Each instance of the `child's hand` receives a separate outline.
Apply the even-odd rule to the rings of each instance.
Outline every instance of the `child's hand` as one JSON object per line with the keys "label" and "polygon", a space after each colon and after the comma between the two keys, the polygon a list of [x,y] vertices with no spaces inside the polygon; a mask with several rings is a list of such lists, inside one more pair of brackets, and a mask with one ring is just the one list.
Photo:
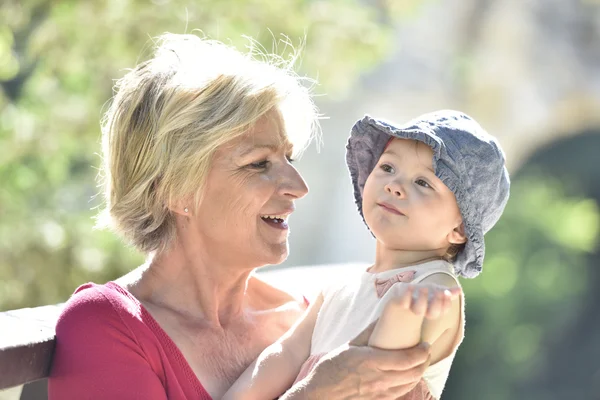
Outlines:
{"label": "child's hand", "polygon": [[441,317],[448,315],[454,306],[453,302],[462,292],[460,288],[450,288],[446,286],[430,283],[411,284],[407,283],[396,283],[388,291],[389,300],[385,304],[374,330],[369,339],[368,346],[384,349],[406,349],[415,346],[423,340],[423,333],[424,319],[442,321]]}
{"label": "child's hand", "polygon": [[394,287],[394,296],[389,300],[395,303],[397,307],[412,311],[415,315],[422,316],[428,319],[437,319],[444,315],[450,310],[452,301],[462,293],[461,287],[456,287],[450,288],[433,284],[410,284],[402,285],[396,284]]}

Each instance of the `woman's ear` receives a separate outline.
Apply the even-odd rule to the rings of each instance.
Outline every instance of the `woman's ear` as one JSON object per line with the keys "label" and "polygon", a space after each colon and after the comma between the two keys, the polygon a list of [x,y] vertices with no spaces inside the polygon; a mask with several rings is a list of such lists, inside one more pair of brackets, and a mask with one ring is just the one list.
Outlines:
{"label": "woman's ear", "polygon": [[179,206],[178,204],[178,206],[170,208],[171,212],[183,216],[189,216],[191,215],[191,211],[189,207],[185,206]]}
{"label": "woman's ear", "polygon": [[191,216],[193,211],[191,205],[189,205],[193,202],[189,198],[181,201],[176,201],[168,207],[171,212],[178,215],[182,216],[187,217]]}
{"label": "woman's ear", "polygon": [[465,232],[464,226],[465,225],[461,222],[459,226],[455,227],[448,235],[448,242],[451,244],[461,244],[466,243],[467,239]]}

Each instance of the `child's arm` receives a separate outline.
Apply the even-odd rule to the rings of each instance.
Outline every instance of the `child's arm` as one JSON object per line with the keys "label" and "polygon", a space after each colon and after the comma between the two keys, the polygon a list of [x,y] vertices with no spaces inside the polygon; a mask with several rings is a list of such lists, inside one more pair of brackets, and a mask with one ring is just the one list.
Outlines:
{"label": "child's arm", "polygon": [[458,332],[462,332],[463,327],[461,323],[463,311],[463,294],[455,279],[444,273],[437,273],[429,276],[421,282],[427,284],[439,285],[448,289],[454,294],[451,298],[450,304],[446,312],[437,314],[435,309],[433,314],[429,313],[423,322],[421,333],[421,341],[431,343],[431,366],[451,354],[460,343],[455,340]]}
{"label": "child's arm", "polygon": [[264,400],[276,398],[286,391],[292,385],[300,370],[310,353],[311,339],[317,316],[323,301],[323,294],[319,295],[296,324],[278,340],[263,351],[260,355],[242,374],[221,399],[226,400]]}
{"label": "child's arm", "polygon": [[412,347],[423,341],[431,343],[431,364],[437,362],[453,350],[454,340],[459,324],[461,312],[459,297],[461,291],[452,278],[443,274],[434,274],[424,279],[421,284],[414,285],[399,283],[392,287],[393,295],[385,306],[380,318],[369,340],[369,346],[387,349],[402,349]]}

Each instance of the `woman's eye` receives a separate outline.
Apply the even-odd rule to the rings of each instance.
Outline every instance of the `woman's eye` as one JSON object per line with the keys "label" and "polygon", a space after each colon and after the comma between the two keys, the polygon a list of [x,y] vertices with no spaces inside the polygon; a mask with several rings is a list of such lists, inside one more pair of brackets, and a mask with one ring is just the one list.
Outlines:
{"label": "woman's eye", "polygon": [[288,162],[288,163],[293,164],[296,160],[294,159],[290,156],[286,156],[286,158]]}
{"label": "woman's eye", "polygon": [[385,172],[389,173],[393,173],[394,172],[393,167],[388,164],[381,164],[379,168]]}
{"label": "woman's eye", "polygon": [[268,165],[269,161],[268,160],[265,160],[249,164],[250,167],[256,169],[265,169]]}
{"label": "woman's eye", "polygon": [[422,179],[417,179],[415,183],[420,186],[426,187],[427,188],[431,188],[431,187],[426,181]]}

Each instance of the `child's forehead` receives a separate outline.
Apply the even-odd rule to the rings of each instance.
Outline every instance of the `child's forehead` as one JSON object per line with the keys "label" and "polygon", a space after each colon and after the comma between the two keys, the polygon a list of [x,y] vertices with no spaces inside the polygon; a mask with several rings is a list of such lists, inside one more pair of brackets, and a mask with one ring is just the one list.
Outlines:
{"label": "child's forehead", "polygon": [[409,139],[391,138],[387,143],[381,156],[385,154],[395,157],[401,158],[407,161],[417,162],[431,169],[433,162],[433,150],[426,144],[420,141]]}

